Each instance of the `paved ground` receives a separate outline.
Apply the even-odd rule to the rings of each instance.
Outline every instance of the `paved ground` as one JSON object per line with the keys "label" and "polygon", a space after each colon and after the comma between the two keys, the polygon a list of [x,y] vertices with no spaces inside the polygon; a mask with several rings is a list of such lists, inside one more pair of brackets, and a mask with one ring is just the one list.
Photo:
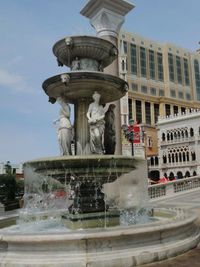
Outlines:
{"label": "paved ground", "polygon": [[[157,205],[164,206],[170,206],[174,207],[174,206],[188,209],[192,210],[196,213],[198,217],[198,222],[200,226],[200,190],[196,191],[187,193],[179,196],[177,196],[171,199],[159,200],[154,203],[157,207]],[[200,267],[200,245],[199,243],[198,247],[184,254],[171,259],[155,263],[143,265],[141,266],[145,267]]]}

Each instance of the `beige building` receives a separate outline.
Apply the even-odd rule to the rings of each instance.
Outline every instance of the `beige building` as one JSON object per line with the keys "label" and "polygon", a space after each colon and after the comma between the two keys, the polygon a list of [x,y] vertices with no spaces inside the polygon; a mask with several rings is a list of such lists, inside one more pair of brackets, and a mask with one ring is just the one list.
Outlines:
{"label": "beige building", "polygon": [[[119,71],[122,78],[126,79],[129,85],[129,91],[126,97],[121,102],[121,118],[122,124],[127,124],[132,117],[137,123],[142,124],[147,128],[150,126],[155,127],[159,116],[167,116],[184,113],[194,108],[197,109],[200,107],[200,54],[197,52],[193,52],[168,43],[164,44],[153,41],[133,33],[129,33],[122,31],[119,36]],[[146,157],[157,156],[157,134],[152,135],[153,150],[149,152],[145,151]],[[145,129],[145,143],[147,143],[147,130]]]}

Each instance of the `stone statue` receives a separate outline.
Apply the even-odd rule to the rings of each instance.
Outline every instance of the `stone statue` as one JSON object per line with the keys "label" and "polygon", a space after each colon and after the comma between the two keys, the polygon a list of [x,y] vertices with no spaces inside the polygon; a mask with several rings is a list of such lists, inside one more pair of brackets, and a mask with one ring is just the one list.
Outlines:
{"label": "stone statue", "polygon": [[71,66],[71,70],[74,71],[80,70],[80,61],[77,56],[74,61],[73,59]]}
{"label": "stone statue", "polygon": [[59,122],[58,128],[57,132],[59,145],[60,149],[60,153],[62,156],[65,155],[72,155],[71,147],[72,135],[72,126],[70,120],[70,105],[66,102],[64,98],[58,96],[57,101],[61,106],[60,111],[60,117],[58,120],[54,121],[54,124],[58,122]]}
{"label": "stone statue", "polygon": [[90,129],[90,149],[91,153],[96,154],[103,154],[104,152],[104,135],[105,123],[104,119],[105,113],[103,106],[99,104],[100,99],[101,95],[96,92],[93,95],[94,102],[92,102],[89,106],[87,114],[88,121]]}
{"label": "stone statue", "polygon": [[114,110],[116,106],[114,104],[110,104],[108,109],[106,113],[105,114],[105,127],[104,138],[104,142],[105,154],[113,154],[115,153],[116,139],[115,122],[115,117]]}

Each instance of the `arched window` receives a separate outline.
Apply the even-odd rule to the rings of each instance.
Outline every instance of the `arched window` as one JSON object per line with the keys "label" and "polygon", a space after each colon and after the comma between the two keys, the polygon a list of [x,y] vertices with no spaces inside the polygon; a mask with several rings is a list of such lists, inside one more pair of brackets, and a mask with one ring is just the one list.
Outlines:
{"label": "arched window", "polygon": [[182,155],[180,151],[179,154],[179,162],[182,162]]}
{"label": "arched window", "polygon": [[169,153],[168,158],[168,162],[171,163],[171,155]]}
{"label": "arched window", "polygon": [[175,157],[177,163],[178,161],[178,153],[175,153]]}
{"label": "arched window", "polygon": [[187,161],[191,160],[189,158],[189,152],[187,151],[186,155]]}
{"label": "arched window", "polygon": [[191,152],[192,160],[193,161],[197,160],[196,159],[196,155],[195,152]]}
{"label": "arched window", "polygon": [[196,90],[197,100],[200,100],[200,74],[199,63],[197,59],[195,59],[194,62],[194,66],[195,78]]}
{"label": "arched window", "polygon": [[185,177],[190,177],[190,173],[191,172],[187,171],[186,170]]}
{"label": "arched window", "polygon": [[174,178],[174,173],[172,172],[171,171],[169,175],[169,179],[170,181],[174,180],[175,176]]}
{"label": "arched window", "polygon": [[196,176],[197,174],[195,170],[193,173],[193,176]]}
{"label": "arched window", "polygon": [[177,172],[177,177],[178,179],[182,179],[183,177],[183,175],[181,171]]}
{"label": "arched window", "polygon": [[187,161],[186,160],[186,156],[184,151],[183,153],[183,162]]}
{"label": "arched window", "polygon": [[188,132],[189,131],[185,130],[185,137],[188,138]]}
{"label": "arched window", "polygon": [[171,140],[170,139],[170,135],[171,134],[167,133],[167,141]]}
{"label": "arched window", "polygon": [[173,133],[171,131],[171,140],[173,140]]}
{"label": "arched window", "polygon": [[184,131],[182,129],[181,134],[182,138],[184,138]]}
{"label": "arched window", "polygon": [[163,164],[166,164],[167,162],[167,158],[165,154],[163,157]]}
{"label": "arched window", "polygon": [[155,158],[151,157],[150,162],[151,166],[154,166],[154,159]]}
{"label": "arched window", "polygon": [[177,134],[178,133],[174,132],[174,139],[177,139]]}
{"label": "arched window", "polygon": [[175,158],[173,153],[172,155],[172,163],[176,162],[175,161]]}
{"label": "arched window", "polygon": [[193,137],[194,136],[194,132],[193,128],[190,128],[190,137]]}
{"label": "arched window", "polygon": [[178,134],[178,139],[180,139],[181,135],[180,136],[180,131],[179,130],[177,136]]}
{"label": "arched window", "polygon": [[155,157],[155,165],[158,165],[159,163],[158,157]]}
{"label": "arched window", "polygon": [[166,137],[165,139],[165,133],[162,133],[162,141],[165,141]]}

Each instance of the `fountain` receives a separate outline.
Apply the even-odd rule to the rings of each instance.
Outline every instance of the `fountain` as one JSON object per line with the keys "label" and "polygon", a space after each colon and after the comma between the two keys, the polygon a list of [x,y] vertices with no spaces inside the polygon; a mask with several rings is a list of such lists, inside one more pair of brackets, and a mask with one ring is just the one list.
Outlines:
{"label": "fountain", "polygon": [[[69,36],[57,42],[52,49],[59,66],[68,66],[70,71],[50,78],[44,81],[43,88],[51,103],[59,102],[60,106],[60,117],[58,121],[58,138],[61,156],[33,160],[24,163],[25,184],[24,207],[20,212],[18,225],[7,227],[1,230],[0,251],[1,266],[54,266],[58,267],[93,266],[98,267],[102,266],[129,267],[160,260],[182,253],[196,246],[199,240],[199,230],[195,223],[196,216],[182,210],[175,209],[153,208],[148,205],[147,168],[145,160],[114,154],[119,142],[115,129],[118,127],[114,122],[117,118],[114,110],[118,105],[117,101],[126,94],[128,87],[126,82],[114,75],[107,74],[103,71],[117,59],[118,51],[114,43],[99,37],[89,36]],[[132,8],[131,4],[123,0],[109,1],[96,1],[90,0],[81,14],[93,15],[99,22],[99,16],[104,18],[108,24],[109,16],[112,16],[112,27],[117,27],[122,24],[123,16]],[[73,129],[70,120],[70,103],[75,107],[75,121]],[[121,5],[122,15],[116,15],[117,5]],[[98,12],[98,17],[90,6],[94,4]],[[73,139],[74,149],[70,148]],[[118,23],[113,23],[115,16]],[[109,7],[113,10],[106,13]],[[103,9],[102,4],[106,5]]]}

